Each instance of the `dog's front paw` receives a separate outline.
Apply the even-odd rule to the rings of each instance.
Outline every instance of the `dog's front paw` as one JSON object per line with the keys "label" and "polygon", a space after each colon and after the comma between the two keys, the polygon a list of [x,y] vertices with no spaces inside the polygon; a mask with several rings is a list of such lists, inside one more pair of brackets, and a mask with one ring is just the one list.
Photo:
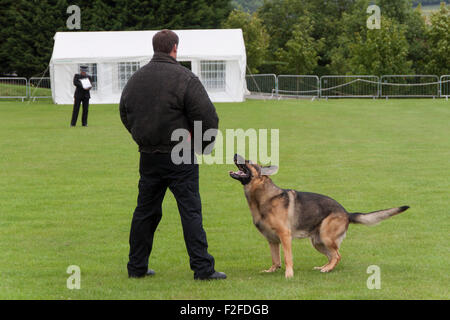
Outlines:
{"label": "dog's front paw", "polygon": [[270,273],[274,272],[280,268],[282,266],[278,265],[272,265],[269,269],[261,271],[264,273]]}
{"label": "dog's front paw", "polygon": [[288,279],[292,278],[294,275],[294,273],[292,269],[287,269],[285,272],[285,278]]}

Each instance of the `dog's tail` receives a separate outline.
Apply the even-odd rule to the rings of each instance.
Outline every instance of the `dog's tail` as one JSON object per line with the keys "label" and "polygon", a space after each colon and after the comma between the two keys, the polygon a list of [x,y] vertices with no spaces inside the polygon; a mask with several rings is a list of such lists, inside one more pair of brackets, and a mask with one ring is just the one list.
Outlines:
{"label": "dog's tail", "polygon": [[386,219],[403,212],[410,208],[408,206],[404,206],[400,207],[394,208],[389,209],[381,210],[368,213],[348,213],[350,223],[357,223],[367,225],[375,225]]}

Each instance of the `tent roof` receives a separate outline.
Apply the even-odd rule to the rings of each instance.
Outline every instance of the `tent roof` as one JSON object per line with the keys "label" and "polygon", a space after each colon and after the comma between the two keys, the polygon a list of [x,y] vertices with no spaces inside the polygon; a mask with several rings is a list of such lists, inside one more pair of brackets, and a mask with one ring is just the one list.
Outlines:
{"label": "tent roof", "polygon": [[[70,62],[77,62],[82,59],[85,62],[94,61],[118,61],[122,58],[138,58],[148,58],[153,55],[152,42],[152,37],[158,31],[96,31],[94,32],[57,32],[54,37],[54,47],[51,61],[55,63]],[[245,55],[245,46],[241,29],[212,29],[208,30],[172,30],[178,35],[180,40],[178,52],[178,60],[204,59],[206,56],[210,60],[223,60],[242,59]]]}

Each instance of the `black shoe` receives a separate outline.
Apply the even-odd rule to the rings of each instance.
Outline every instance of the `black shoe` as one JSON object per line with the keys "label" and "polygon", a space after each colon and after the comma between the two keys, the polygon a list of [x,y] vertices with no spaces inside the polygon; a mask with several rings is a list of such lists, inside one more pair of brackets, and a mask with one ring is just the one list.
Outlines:
{"label": "black shoe", "polygon": [[151,269],[148,269],[146,273],[142,275],[137,275],[129,274],[129,278],[142,278],[147,276],[151,276],[155,275],[155,271]]}
{"label": "black shoe", "polygon": [[227,277],[225,273],[221,272],[219,272],[215,271],[214,273],[206,277],[202,277],[194,276],[194,279],[197,280],[219,280],[226,279]]}

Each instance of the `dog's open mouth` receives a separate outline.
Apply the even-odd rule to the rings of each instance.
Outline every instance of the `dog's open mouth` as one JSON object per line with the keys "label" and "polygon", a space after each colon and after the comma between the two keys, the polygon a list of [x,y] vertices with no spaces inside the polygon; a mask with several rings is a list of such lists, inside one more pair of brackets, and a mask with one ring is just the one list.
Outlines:
{"label": "dog's open mouth", "polygon": [[248,178],[250,176],[250,172],[246,165],[245,164],[245,160],[240,156],[236,154],[234,157],[234,161],[239,170],[237,171],[229,171],[230,176],[235,179],[241,180],[242,179]]}
{"label": "dog's open mouth", "polygon": [[250,171],[245,163],[246,162],[244,158],[237,154],[235,154],[234,157],[234,163],[239,170],[237,171],[229,171],[230,177],[234,178],[232,179],[242,180],[247,178],[250,177]]}
{"label": "dog's open mouth", "polygon": [[234,172],[233,171],[229,171],[230,176],[233,178],[238,179],[242,178],[246,178],[250,175],[249,174],[241,170]]}

